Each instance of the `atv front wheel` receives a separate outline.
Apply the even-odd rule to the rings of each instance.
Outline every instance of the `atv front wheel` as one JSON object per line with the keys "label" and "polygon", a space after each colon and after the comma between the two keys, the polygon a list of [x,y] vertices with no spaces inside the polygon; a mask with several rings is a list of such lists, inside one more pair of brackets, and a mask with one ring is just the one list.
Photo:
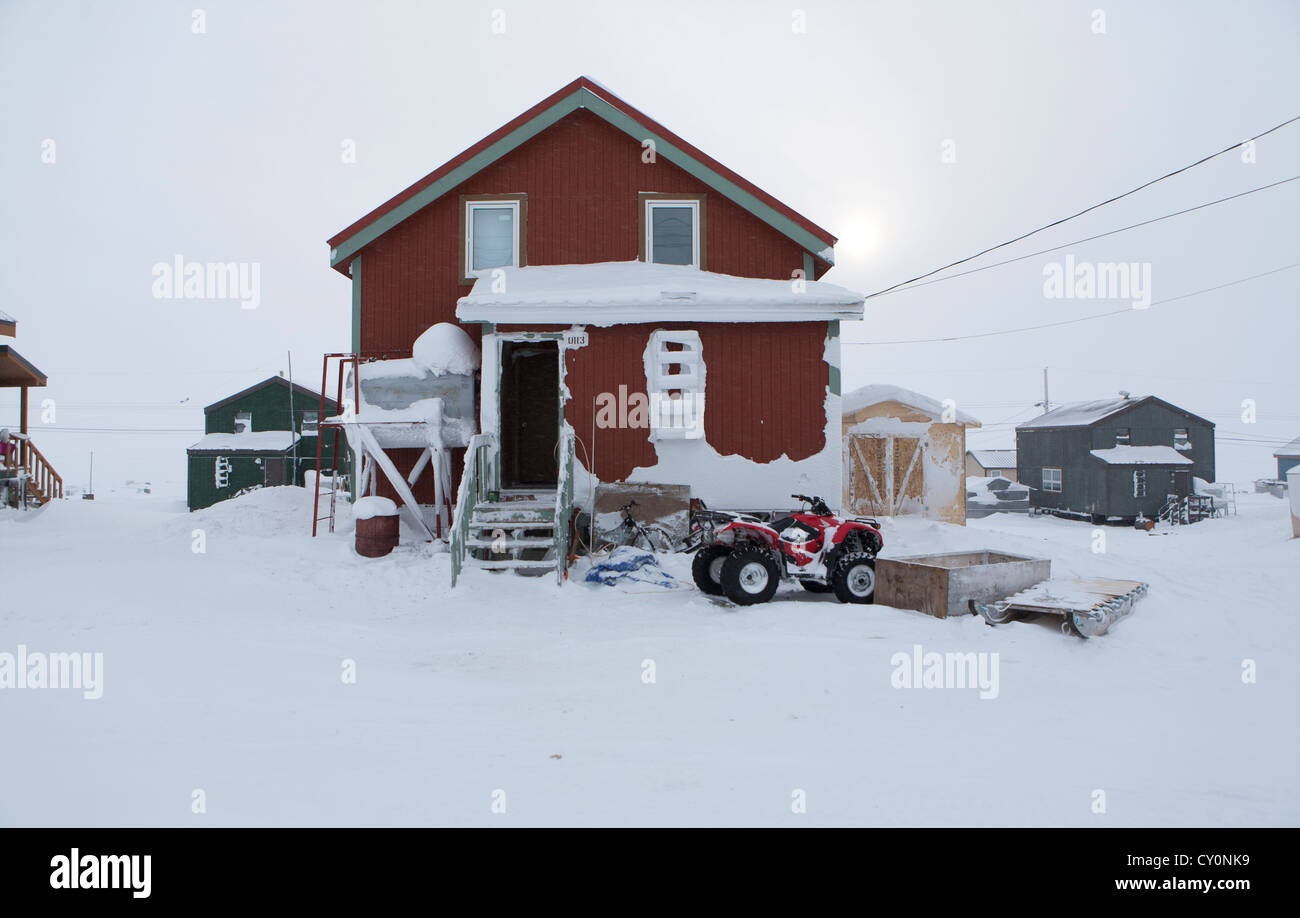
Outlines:
{"label": "atv front wheel", "polygon": [[830,576],[830,585],[840,602],[865,604],[874,602],[875,574],[875,558],[868,553],[850,553],[841,558],[835,565]]}
{"label": "atv front wheel", "polygon": [[726,596],[737,605],[747,605],[769,601],[775,593],[780,579],[780,573],[777,563],[768,550],[754,546],[744,546],[734,550],[724,559],[720,573],[720,582]]}
{"label": "atv front wheel", "polygon": [[723,594],[723,588],[720,580],[722,564],[730,553],[730,546],[713,544],[700,548],[692,562],[692,573],[695,584],[701,592],[710,595],[719,596]]}

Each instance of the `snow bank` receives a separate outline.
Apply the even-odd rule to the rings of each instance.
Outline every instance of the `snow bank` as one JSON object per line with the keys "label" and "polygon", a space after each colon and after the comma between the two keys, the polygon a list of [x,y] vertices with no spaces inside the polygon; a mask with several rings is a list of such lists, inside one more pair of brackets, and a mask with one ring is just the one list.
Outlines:
{"label": "snow bank", "polygon": [[439,323],[432,326],[417,338],[413,345],[411,358],[415,365],[436,376],[451,374],[468,375],[479,369],[481,360],[478,347],[463,329],[450,323]]}

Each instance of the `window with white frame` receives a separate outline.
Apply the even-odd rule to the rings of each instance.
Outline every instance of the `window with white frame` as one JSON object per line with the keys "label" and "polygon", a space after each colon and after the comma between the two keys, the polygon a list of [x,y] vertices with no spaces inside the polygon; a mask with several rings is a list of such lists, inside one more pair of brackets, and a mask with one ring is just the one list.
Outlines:
{"label": "window with white frame", "polygon": [[1174,448],[1182,450],[1186,450],[1191,448],[1189,437],[1189,433],[1187,428],[1174,428]]}
{"label": "window with white frame", "polygon": [[1044,491],[1055,492],[1062,492],[1062,468],[1055,468],[1045,467],[1042,471],[1042,485]]}
{"label": "window with white frame", "polygon": [[649,400],[650,439],[695,439],[704,437],[705,383],[705,365],[702,358],[702,347],[698,331],[656,331],[650,334],[644,357],[644,362]]}
{"label": "window with white frame", "polygon": [[521,210],[520,201],[516,199],[470,200],[465,202],[465,276],[477,277],[480,272],[500,267],[520,266]]}
{"label": "window with white frame", "polygon": [[302,414],[302,421],[300,431],[303,435],[313,435],[318,433],[319,429],[319,411],[304,411]]}
{"label": "window with white frame", "polygon": [[1126,427],[1121,427],[1116,429],[1115,436],[1115,445],[1126,445],[1130,443],[1130,428]]}
{"label": "window with white frame", "polygon": [[1147,493],[1146,471],[1141,469],[1133,471],[1133,496],[1136,498],[1145,497]]}
{"label": "window with white frame", "polygon": [[645,238],[645,260],[652,263],[700,266],[700,199],[646,198],[644,218]]}
{"label": "window with white frame", "polygon": [[234,433],[247,433],[251,432],[251,411],[236,411],[234,418]]}

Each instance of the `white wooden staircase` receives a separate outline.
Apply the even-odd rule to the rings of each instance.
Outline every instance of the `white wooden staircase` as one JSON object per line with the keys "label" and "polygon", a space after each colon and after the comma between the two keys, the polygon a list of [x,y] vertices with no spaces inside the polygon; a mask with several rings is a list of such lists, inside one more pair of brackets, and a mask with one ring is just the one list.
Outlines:
{"label": "white wooden staircase", "polygon": [[559,479],[555,490],[510,491],[499,488],[499,449],[494,436],[481,434],[473,437],[467,451],[451,529],[451,581],[453,588],[465,568],[524,571],[555,569],[558,583],[563,583],[567,573],[570,519],[572,515],[574,446],[572,430],[566,426],[561,437]]}

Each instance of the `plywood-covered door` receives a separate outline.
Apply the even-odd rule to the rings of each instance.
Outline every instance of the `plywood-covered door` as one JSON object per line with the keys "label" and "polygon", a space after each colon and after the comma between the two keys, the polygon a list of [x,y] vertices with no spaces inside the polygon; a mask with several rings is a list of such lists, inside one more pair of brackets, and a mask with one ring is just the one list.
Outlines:
{"label": "plywood-covered door", "polygon": [[923,455],[924,445],[922,438],[892,435],[850,435],[849,440],[849,457],[851,478],[850,511],[856,514],[894,516],[925,512]]}

